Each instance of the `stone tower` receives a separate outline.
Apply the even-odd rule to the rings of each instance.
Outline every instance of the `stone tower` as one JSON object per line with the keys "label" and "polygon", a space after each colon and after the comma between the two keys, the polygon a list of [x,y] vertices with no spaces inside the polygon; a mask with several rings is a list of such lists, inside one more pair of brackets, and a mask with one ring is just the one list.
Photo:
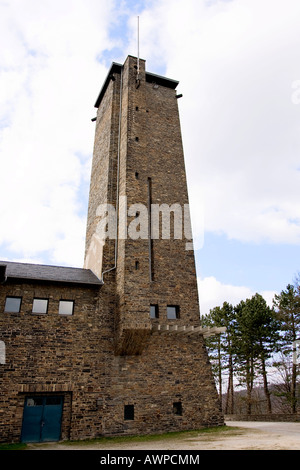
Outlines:
{"label": "stone tower", "polygon": [[[150,305],[153,306],[152,316],[161,325],[168,324],[168,315],[178,325],[199,326],[199,308],[195,267],[193,251],[185,236],[188,222],[188,197],[176,91],[179,82],[145,72],[145,60],[139,60],[139,75],[137,79],[137,59],[129,55],[123,67],[113,64],[96,103],[98,111],[91,184],[86,243],[86,267],[92,269],[98,277],[116,266],[116,288],[119,301],[116,323],[119,335],[116,345],[123,354],[136,353],[143,345],[143,338],[147,338],[152,329],[153,322],[150,316]],[[112,231],[103,244],[98,231],[107,201],[116,209],[115,219],[118,223],[117,238]],[[106,222],[114,221],[106,216]],[[168,305],[176,308],[167,310]]]}
{"label": "stone tower", "polygon": [[86,241],[85,269],[0,261],[0,384],[0,441],[40,442],[63,439],[87,439],[103,435],[151,433],[189,429],[223,424],[223,417],[204,341],[205,336],[221,330],[202,328],[200,324],[195,265],[190,232],[187,189],[176,92],[177,82],[145,71],[145,61],[129,56],[123,65],[113,63],[96,102],[97,112]]}
{"label": "stone tower", "polygon": [[[95,104],[97,114],[87,227],[85,267],[90,269],[105,282],[101,294],[110,307],[106,314],[106,325],[114,339],[114,357],[108,386],[113,394],[115,382],[127,383],[115,399],[121,404],[126,402],[137,404],[142,399],[144,409],[143,420],[149,422],[153,430],[165,429],[160,417],[166,413],[165,425],[171,419],[172,425],[179,429],[223,422],[214,382],[203,339],[206,332],[201,328],[194,256],[189,230],[188,194],[176,91],[178,82],[145,71],[145,62],[129,55],[123,65],[113,63]],[[174,415],[183,416],[183,408],[185,417],[182,423],[174,424]]]}

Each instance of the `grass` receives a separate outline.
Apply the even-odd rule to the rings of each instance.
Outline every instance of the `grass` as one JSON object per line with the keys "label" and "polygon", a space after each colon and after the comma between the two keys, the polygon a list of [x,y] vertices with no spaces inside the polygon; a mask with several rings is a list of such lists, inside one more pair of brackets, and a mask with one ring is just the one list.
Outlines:
{"label": "grass", "polygon": [[[97,444],[101,444],[103,445],[108,444],[129,443],[158,441],[169,440],[167,439],[178,440],[196,438],[202,436],[201,435],[213,438],[217,433],[217,435],[235,431],[240,431],[241,428],[229,426],[219,426],[215,427],[211,427],[188,431],[169,432],[161,434],[133,435],[135,436],[109,436],[92,439],[71,441],[63,441],[56,443],[66,446],[70,446],[70,448],[75,445],[78,446],[89,446]],[[25,450],[28,448],[27,444],[21,443],[15,443],[13,444],[0,444],[0,450]]]}
{"label": "grass", "polygon": [[160,441],[171,439],[180,439],[197,437],[200,435],[214,434],[226,432],[239,429],[239,428],[230,427],[226,426],[216,426],[218,427],[203,428],[198,430],[186,431],[179,431],[169,432],[161,434],[154,434],[127,436],[111,436],[101,437],[89,440],[68,441],[64,441],[62,445],[67,445],[71,446],[76,445],[88,445],[112,443],[128,443],[143,442]]}
{"label": "grass", "polygon": [[4,444],[0,444],[0,451],[3,450],[25,450],[27,447],[28,446],[24,443],[11,443],[13,444],[6,443],[2,443]]}

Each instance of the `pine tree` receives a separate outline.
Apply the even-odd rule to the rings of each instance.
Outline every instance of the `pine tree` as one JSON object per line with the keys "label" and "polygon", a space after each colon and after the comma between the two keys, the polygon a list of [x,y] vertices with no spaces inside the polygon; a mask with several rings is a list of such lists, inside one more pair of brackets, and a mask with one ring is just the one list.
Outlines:
{"label": "pine tree", "polygon": [[255,340],[255,332],[250,309],[246,308],[246,304],[249,299],[246,302],[242,301],[235,307],[236,317],[236,329],[234,339],[233,349],[236,360],[236,368],[241,384],[246,384],[247,394],[246,398],[247,402],[247,414],[251,415],[252,405],[252,393],[254,382],[254,366],[255,358],[257,355]]}
{"label": "pine tree", "polygon": [[[286,356],[291,356],[293,353],[293,343],[300,338],[300,297],[299,286],[296,287],[288,283],[286,290],[281,291],[280,295],[275,295],[274,302],[274,306],[276,311],[277,317],[280,322],[281,328],[281,351]],[[292,367],[291,385],[290,389],[291,389],[289,400],[292,412],[295,413],[297,405],[296,392],[297,372],[297,365],[294,361]]]}
{"label": "pine tree", "polygon": [[234,399],[233,376],[234,372],[233,368],[232,347],[232,337],[234,326],[234,309],[229,303],[224,302],[222,307],[217,306],[213,309],[211,309],[209,314],[202,317],[202,322],[203,326],[209,326],[226,327],[226,332],[222,334],[213,336],[206,339],[206,346],[207,346],[212,364],[213,372],[219,385],[219,393],[220,399],[222,402],[223,386],[223,377],[226,373],[228,374],[227,395],[225,407],[225,413],[234,413]]}
{"label": "pine tree", "polygon": [[268,385],[266,363],[275,349],[278,342],[279,336],[278,332],[279,324],[275,317],[275,313],[267,304],[264,298],[259,294],[255,294],[252,298],[245,301],[241,301],[236,307],[236,331],[234,347],[238,371],[242,382],[246,383],[247,393],[247,413],[251,415],[252,403],[252,393],[255,379],[259,373],[262,375],[267,405],[268,413],[272,412],[270,393]]}

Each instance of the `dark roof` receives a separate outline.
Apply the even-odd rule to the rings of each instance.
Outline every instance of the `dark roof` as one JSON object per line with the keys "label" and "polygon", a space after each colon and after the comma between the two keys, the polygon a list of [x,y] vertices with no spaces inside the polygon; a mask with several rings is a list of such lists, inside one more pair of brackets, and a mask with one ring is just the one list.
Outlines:
{"label": "dark roof", "polygon": [[179,81],[178,81],[152,73],[146,72],[146,81],[152,83],[154,83],[158,85],[168,87],[166,88],[176,89],[179,83]]}
{"label": "dark roof", "polygon": [[[146,82],[152,83],[156,83],[158,85],[167,87],[175,90],[179,83],[178,81],[171,79],[158,75],[152,73],[146,72]],[[98,108],[101,102],[110,81],[114,73],[120,74],[123,66],[119,63],[113,62],[100,92],[94,106]]]}
{"label": "dark roof", "polygon": [[99,286],[104,283],[90,270],[81,268],[55,266],[24,263],[0,261],[0,281],[4,282],[6,279],[11,280],[30,281],[53,282],[75,284],[95,286]]}
{"label": "dark roof", "polygon": [[105,81],[99,94],[95,104],[94,107],[98,108],[101,102],[106,90],[111,78],[112,77],[114,73],[121,73],[122,65],[118,63],[113,62],[105,80]]}

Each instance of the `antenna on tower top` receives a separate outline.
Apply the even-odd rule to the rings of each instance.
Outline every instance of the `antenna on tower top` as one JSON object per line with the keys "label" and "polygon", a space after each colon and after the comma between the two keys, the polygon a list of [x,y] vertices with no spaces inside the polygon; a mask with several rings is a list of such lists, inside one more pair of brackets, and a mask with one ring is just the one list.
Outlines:
{"label": "antenna on tower top", "polygon": [[139,58],[140,54],[139,49],[139,16],[137,16],[137,47],[138,51],[137,58],[137,80],[141,79],[140,78],[139,74],[140,70],[139,63]]}
{"label": "antenna on tower top", "polygon": [[137,67],[136,84],[136,88],[139,88],[140,84],[140,60],[139,43],[139,15],[137,18],[137,47],[138,51],[137,58]]}

